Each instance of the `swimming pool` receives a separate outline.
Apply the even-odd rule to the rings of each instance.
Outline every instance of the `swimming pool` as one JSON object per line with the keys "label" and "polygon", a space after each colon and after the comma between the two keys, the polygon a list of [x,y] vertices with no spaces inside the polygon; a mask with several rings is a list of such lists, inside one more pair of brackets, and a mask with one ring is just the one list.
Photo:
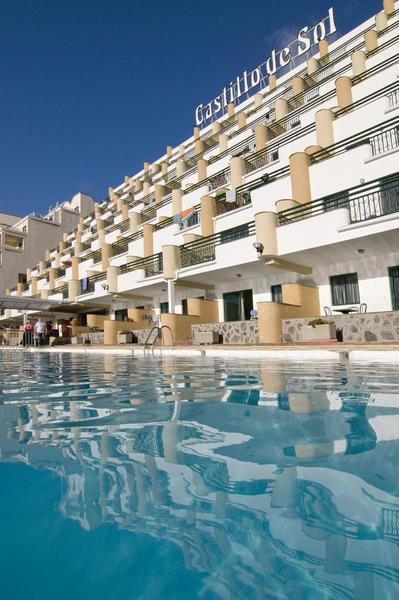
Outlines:
{"label": "swimming pool", "polygon": [[0,550],[1,596],[4,600],[25,598],[45,600],[215,599],[308,598],[314,599],[399,598],[399,376],[396,364],[354,364],[343,361],[304,362],[167,356],[143,359],[127,356],[30,353],[22,351],[0,351]]}

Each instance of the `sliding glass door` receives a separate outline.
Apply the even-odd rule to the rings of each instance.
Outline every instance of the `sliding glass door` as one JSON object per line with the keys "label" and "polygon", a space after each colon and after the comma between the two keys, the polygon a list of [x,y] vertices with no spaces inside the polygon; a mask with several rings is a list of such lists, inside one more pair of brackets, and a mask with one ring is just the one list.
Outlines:
{"label": "sliding glass door", "polygon": [[391,293],[392,305],[393,310],[399,310],[399,266],[396,266],[388,268],[389,274]]}
{"label": "sliding glass door", "polygon": [[250,320],[250,313],[253,308],[252,290],[244,290],[240,291],[223,294],[224,306],[224,315],[225,321],[235,321]]}

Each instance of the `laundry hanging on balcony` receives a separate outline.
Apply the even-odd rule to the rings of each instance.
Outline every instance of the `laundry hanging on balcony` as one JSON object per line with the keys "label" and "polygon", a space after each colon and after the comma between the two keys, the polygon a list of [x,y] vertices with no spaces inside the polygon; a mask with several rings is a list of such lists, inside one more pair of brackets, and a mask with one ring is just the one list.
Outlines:
{"label": "laundry hanging on balcony", "polygon": [[194,206],[191,207],[173,216],[173,221],[174,223],[183,224],[187,221],[196,213],[195,206]]}
{"label": "laundry hanging on balcony", "polygon": [[227,190],[226,193],[225,198],[225,202],[231,204],[229,203],[234,203],[236,200],[236,193],[235,188],[230,189],[232,190]]}

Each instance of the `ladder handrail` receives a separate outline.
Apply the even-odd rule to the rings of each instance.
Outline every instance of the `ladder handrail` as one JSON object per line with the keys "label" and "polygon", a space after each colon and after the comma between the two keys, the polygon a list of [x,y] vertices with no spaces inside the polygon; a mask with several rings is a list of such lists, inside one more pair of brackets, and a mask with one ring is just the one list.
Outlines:
{"label": "ladder handrail", "polygon": [[[174,340],[173,333],[170,327],[164,325],[160,327],[156,326],[152,327],[150,331],[144,344],[144,353],[148,346],[152,345],[151,346],[152,352],[154,348],[154,346],[158,338],[161,337],[161,339],[162,345],[166,345],[164,343],[163,329],[168,329],[171,335],[172,346],[176,345],[175,344]],[[157,335],[151,343],[150,341],[151,335],[155,330],[157,333]]]}

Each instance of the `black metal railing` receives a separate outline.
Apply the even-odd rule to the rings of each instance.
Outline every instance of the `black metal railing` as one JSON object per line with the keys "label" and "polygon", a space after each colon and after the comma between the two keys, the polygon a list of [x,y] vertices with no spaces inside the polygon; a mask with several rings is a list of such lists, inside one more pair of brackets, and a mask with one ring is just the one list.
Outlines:
{"label": "black metal railing", "polygon": [[216,198],[216,215],[224,214],[242,207],[250,205],[252,203],[251,192],[265,185],[268,181],[268,177],[266,174],[264,177],[239,187],[235,191],[235,198],[233,193],[231,198],[230,198],[224,194],[221,196]]}
{"label": "black metal railing", "polygon": [[58,267],[57,269],[56,276],[58,278],[65,276],[66,272],[66,269],[62,267]]}
{"label": "black metal railing", "polygon": [[144,266],[145,273],[145,277],[150,277],[159,275],[163,273],[163,256],[161,252],[150,257],[147,257],[148,259]]}
{"label": "black metal railing", "polygon": [[279,152],[278,148],[271,150],[265,148],[246,157],[245,160],[245,169],[247,174],[248,174],[262,167],[277,161],[279,158]]}
{"label": "black metal railing", "polygon": [[208,178],[208,191],[211,191],[223,186],[229,184],[231,176],[229,167],[209,177]]}
{"label": "black metal railing", "polygon": [[117,230],[124,231],[126,231],[129,227],[129,218],[125,220],[120,222],[109,226],[105,229],[105,233],[110,233]]}
{"label": "black metal railing", "polygon": [[399,147],[399,125],[394,126],[394,127],[375,135],[370,138],[370,142],[372,149],[372,155],[377,156],[384,153],[395,149]]}
{"label": "black metal railing", "polygon": [[255,222],[252,221],[201,239],[182,245],[180,249],[181,264],[182,268],[213,261],[216,259],[216,246],[238,240],[255,234]]}
{"label": "black metal railing", "polygon": [[83,294],[93,293],[95,289],[95,283],[99,281],[106,281],[107,276],[106,272],[100,272],[88,277],[80,279],[80,292],[83,296]]}
{"label": "black metal railing", "polygon": [[68,285],[66,284],[53,289],[54,290],[49,291],[49,295],[62,294],[62,298],[64,299],[68,298]]}
{"label": "black metal railing", "polygon": [[319,215],[324,213],[342,208],[348,209],[351,223],[361,222],[382,216],[399,212],[399,171],[393,175],[370,182],[364,185],[344,190],[335,194],[324,197],[318,200],[288,209],[282,211],[278,214],[279,224],[284,225]]}

